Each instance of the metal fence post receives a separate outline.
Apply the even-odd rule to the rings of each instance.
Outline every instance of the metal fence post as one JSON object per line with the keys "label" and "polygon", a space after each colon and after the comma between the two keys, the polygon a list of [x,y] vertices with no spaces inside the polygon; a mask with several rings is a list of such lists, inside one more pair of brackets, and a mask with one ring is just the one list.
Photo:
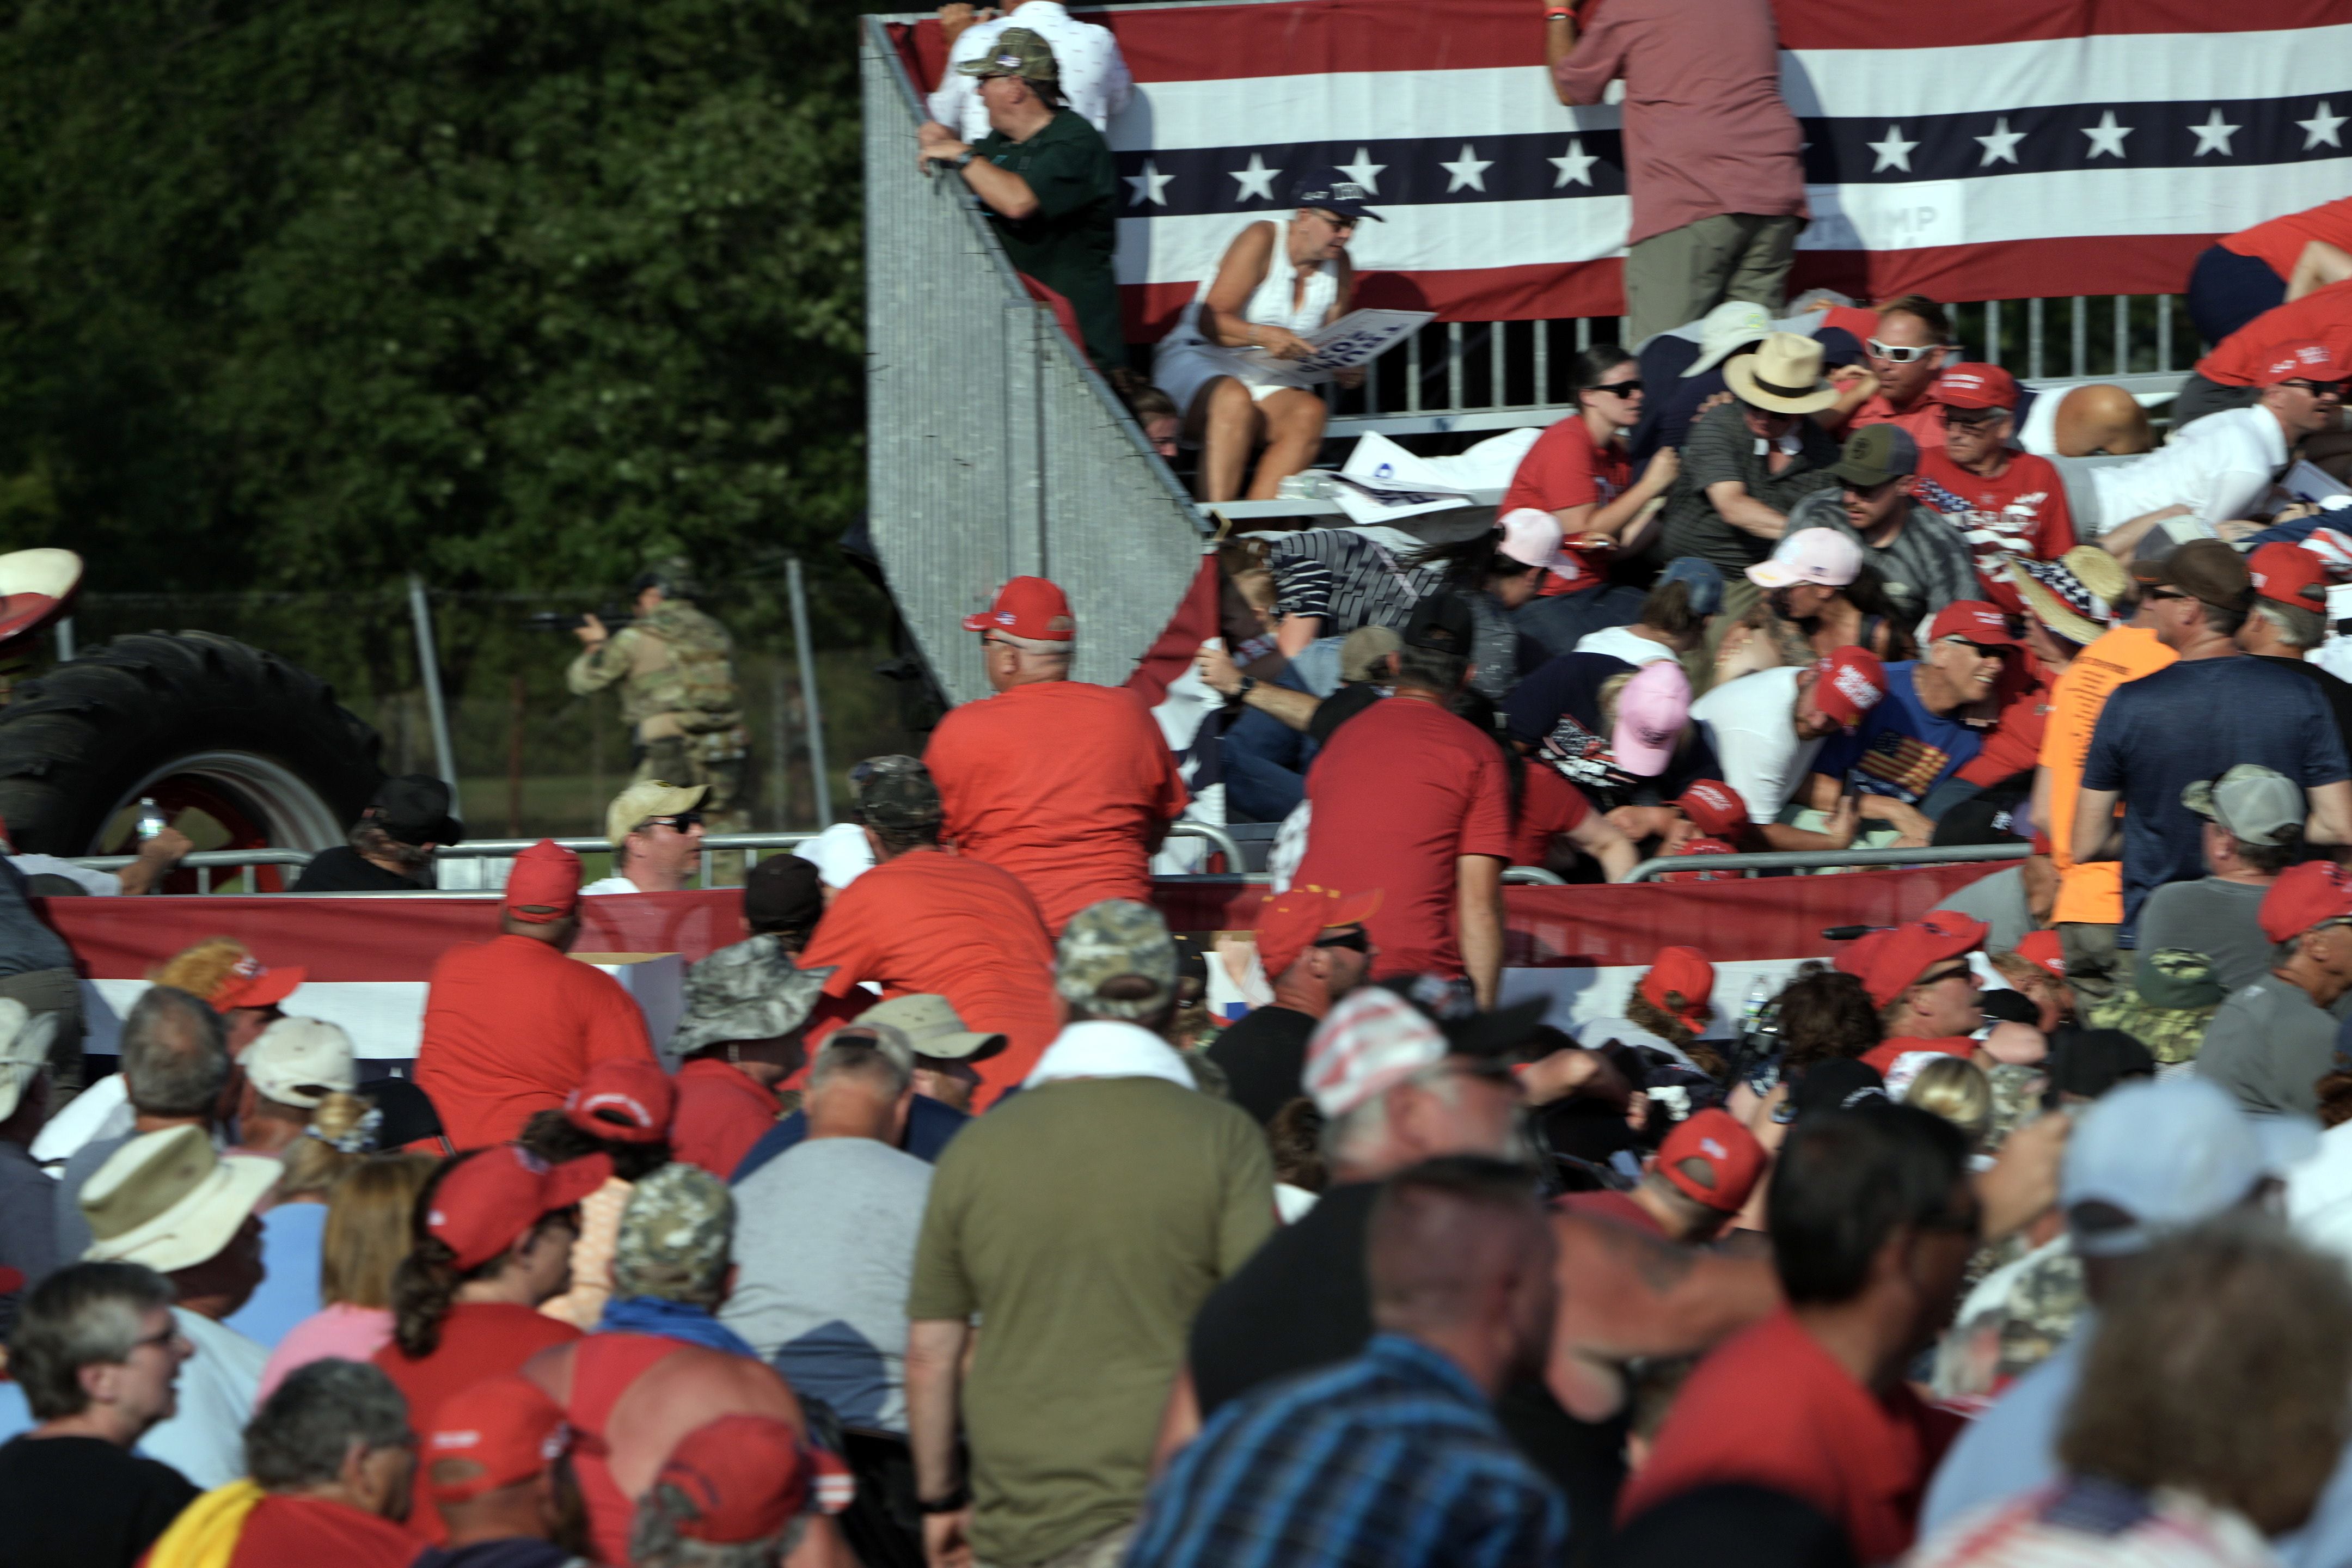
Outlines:
{"label": "metal fence post", "polygon": [[418,668],[427,706],[428,720],[436,750],[437,772],[451,792],[453,815],[462,821],[464,815],[454,752],[440,680],[433,621],[426,591],[421,576],[413,573],[409,576],[410,603],[417,650]]}
{"label": "metal fence post", "polygon": [[833,820],[822,714],[804,590],[802,563],[796,555],[788,559],[789,593],[804,705],[818,826],[829,826]]}

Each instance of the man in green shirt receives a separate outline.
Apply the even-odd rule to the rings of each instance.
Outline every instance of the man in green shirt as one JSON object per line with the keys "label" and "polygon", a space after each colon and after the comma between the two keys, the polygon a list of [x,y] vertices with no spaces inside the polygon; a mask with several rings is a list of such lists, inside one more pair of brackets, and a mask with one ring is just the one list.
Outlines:
{"label": "man in green shirt", "polygon": [[1104,136],[1064,101],[1051,46],[1033,30],[1012,26],[980,58],[957,68],[980,79],[979,93],[993,129],[975,146],[965,143],[947,126],[929,121],[919,129],[921,161],[953,166],[983,205],[1015,269],[1068,300],[1094,366],[1105,374],[1127,364],[1113,267],[1116,179],[1113,157]]}
{"label": "man in green shirt", "polygon": [[[987,1568],[1095,1568],[1118,1562],[1144,1498],[1153,1443],[1195,1310],[1214,1286],[1234,1274],[1274,1228],[1272,1163],[1264,1132],[1244,1110],[1197,1090],[1183,1059],[1163,1038],[1176,1003],[1176,949],[1159,916],[1146,905],[1115,899],[1074,915],[1057,945],[1055,984],[1071,1020],[1018,1092],[965,1127],[939,1160],[928,1195],[909,1290],[906,1384],[910,1440],[929,1560],[956,1561],[965,1550]],[[971,1457],[968,1485],[955,1454],[959,1416]],[[977,1349],[963,1370],[977,1318]]]}

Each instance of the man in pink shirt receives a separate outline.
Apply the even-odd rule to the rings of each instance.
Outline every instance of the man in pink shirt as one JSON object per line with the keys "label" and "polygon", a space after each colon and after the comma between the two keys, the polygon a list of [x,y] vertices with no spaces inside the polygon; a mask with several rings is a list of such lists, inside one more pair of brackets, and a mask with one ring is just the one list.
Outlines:
{"label": "man in pink shirt", "polygon": [[1631,345],[1703,315],[1727,299],[1752,301],[1780,315],[1796,235],[1806,214],[1799,124],[1780,95],[1777,37],[1770,0],[1544,0],[1547,58],[1561,104],[1598,104],[1612,79],[1623,79],[1622,124],[1632,219],[1624,273]]}

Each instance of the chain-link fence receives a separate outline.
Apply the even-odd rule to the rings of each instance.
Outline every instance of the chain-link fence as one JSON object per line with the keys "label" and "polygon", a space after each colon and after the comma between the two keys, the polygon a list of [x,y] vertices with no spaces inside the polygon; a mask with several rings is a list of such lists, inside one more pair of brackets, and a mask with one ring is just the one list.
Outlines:
{"label": "chain-link fence", "polygon": [[[428,591],[464,820],[473,837],[602,835],[605,805],[628,779],[635,763],[614,689],[577,697],[567,689],[564,671],[582,646],[569,631],[531,626],[535,613],[626,615],[609,591],[512,594]],[[85,593],[68,635],[83,652],[117,635],[154,630],[215,632],[278,654],[333,683],[340,700],[381,735],[383,765],[390,773],[438,773],[405,584],[364,592],[215,594]],[[791,624],[781,595],[719,592],[698,601],[734,634],[737,684],[753,754],[746,802],[755,830],[786,831],[821,826],[810,766],[810,723]],[[894,680],[876,670],[889,660],[887,606],[863,583],[812,583],[817,643],[814,658],[835,816],[847,806],[846,768],[859,757],[921,750],[928,716],[917,680]]]}

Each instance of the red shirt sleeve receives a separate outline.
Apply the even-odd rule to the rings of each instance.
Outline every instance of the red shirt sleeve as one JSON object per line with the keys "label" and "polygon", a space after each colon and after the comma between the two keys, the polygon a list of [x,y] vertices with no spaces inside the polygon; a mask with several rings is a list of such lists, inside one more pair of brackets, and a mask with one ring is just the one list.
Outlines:
{"label": "red shirt sleeve", "polygon": [[1572,100],[1586,104],[1599,104],[1609,83],[1623,74],[1624,58],[1630,43],[1629,29],[1601,5],[1594,5],[1586,12],[1586,28],[1567,58],[1555,67],[1555,77]]}
{"label": "red shirt sleeve", "polygon": [[1471,759],[1472,772],[1471,791],[1455,852],[1457,856],[1483,855],[1509,861],[1513,853],[1506,763],[1493,745],[1481,739],[1475,742],[1477,754]]}
{"label": "red shirt sleeve", "polygon": [[860,895],[867,881],[863,876],[842,891],[821,918],[797,963],[802,969],[835,968],[824,983],[824,994],[834,997],[845,996],[866,978],[876,958],[875,922],[869,918],[870,892]]}

